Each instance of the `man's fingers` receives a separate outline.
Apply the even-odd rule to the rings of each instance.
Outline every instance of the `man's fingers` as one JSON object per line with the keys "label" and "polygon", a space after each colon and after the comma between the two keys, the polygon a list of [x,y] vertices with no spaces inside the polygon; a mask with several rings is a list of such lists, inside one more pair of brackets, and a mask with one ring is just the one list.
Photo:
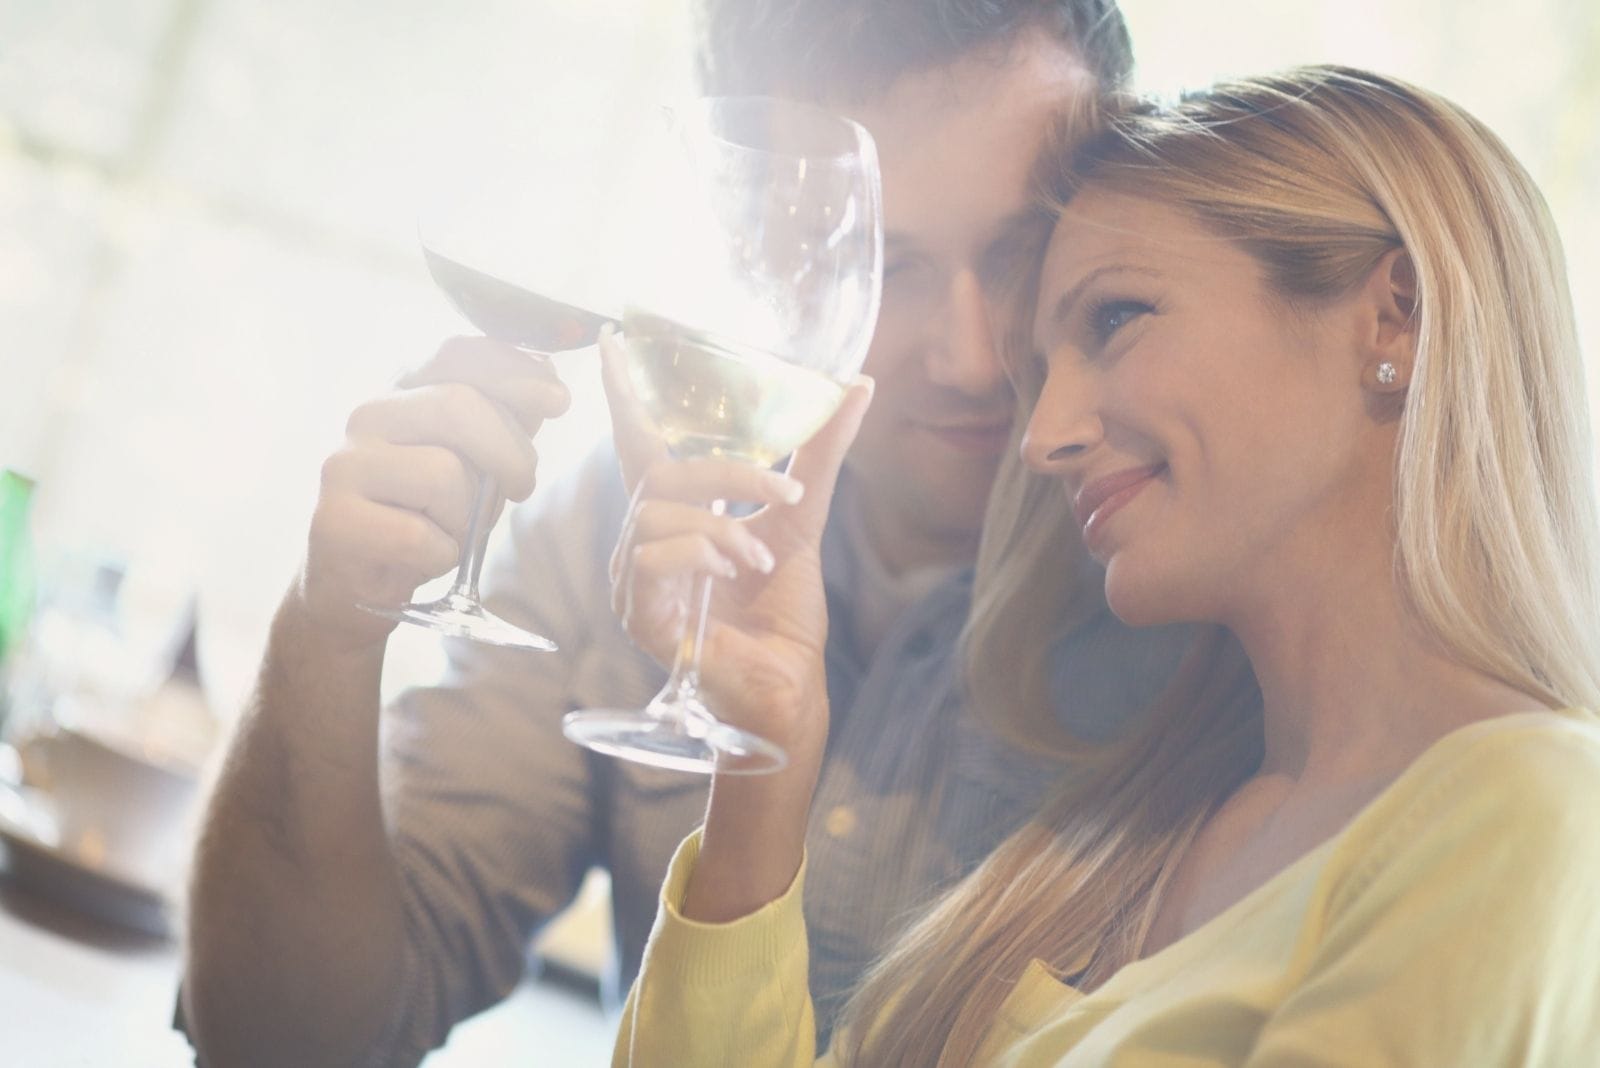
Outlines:
{"label": "man's fingers", "polygon": [[385,505],[360,497],[346,495],[325,500],[314,515],[308,548],[307,573],[319,576],[319,584],[341,591],[335,596],[350,603],[395,604],[403,602],[417,586],[447,572],[457,561],[458,544],[452,537],[420,512]]}
{"label": "man's fingers", "polygon": [[476,488],[476,475],[453,450],[434,446],[403,446],[377,441],[335,452],[324,462],[322,484],[326,493],[349,493],[382,504],[422,513],[447,534],[459,541],[465,537]]}
{"label": "man's fingers", "polygon": [[453,450],[474,468],[495,478],[504,496],[517,501],[531,494],[536,481],[537,453],[528,436],[506,411],[475,388],[456,381],[400,390],[356,408],[346,426],[351,437],[376,439],[398,445],[436,446]]}
{"label": "man's fingers", "polygon": [[505,409],[530,437],[545,420],[563,414],[571,404],[571,395],[550,361],[486,337],[458,337],[448,339],[428,362],[400,377],[397,383],[403,390],[448,383],[459,383],[471,386]]}

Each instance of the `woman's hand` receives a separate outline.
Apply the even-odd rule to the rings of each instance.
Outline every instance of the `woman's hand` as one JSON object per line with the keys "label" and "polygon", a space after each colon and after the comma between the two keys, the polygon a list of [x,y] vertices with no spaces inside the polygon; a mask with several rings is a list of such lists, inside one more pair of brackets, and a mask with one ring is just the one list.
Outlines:
{"label": "woman's hand", "polygon": [[[601,342],[607,389],[625,481],[633,501],[611,564],[614,609],[635,642],[666,666],[671,664],[692,611],[701,576],[716,578],[701,660],[701,684],[710,706],[719,719],[753,731],[785,748],[795,762],[820,754],[826,734],[826,695],[823,660],[827,621],[820,562],[820,543],[838,470],[870,397],[870,385],[854,385],[834,418],[796,453],[788,475],[735,460],[714,458],[673,459],[632,398],[617,339],[607,336]],[[713,514],[709,506],[717,499],[761,504],[761,510],[743,519]]]}
{"label": "woman's hand", "polygon": [[[700,663],[702,692],[716,717],[768,739],[786,750],[791,764],[778,774],[715,777],[702,851],[685,910],[698,919],[727,919],[749,911],[783,892],[798,865],[806,814],[826,741],[828,710],[824,658],[828,624],[820,561],[821,539],[840,466],[871,399],[870,378],[853,384],[835,416],[795,454],[787,475],[738,461],[709,458],[674,460],[633,398],[617,339],[603,333],[601,348],[617,446],[632,505],[611,564],[614,608],[633,640],[662,663],[670,666],[690,617],[700,576],[716,578]],[[760,504],[763,508],[744,519],[713,514],[707,505],[719,499]]]}

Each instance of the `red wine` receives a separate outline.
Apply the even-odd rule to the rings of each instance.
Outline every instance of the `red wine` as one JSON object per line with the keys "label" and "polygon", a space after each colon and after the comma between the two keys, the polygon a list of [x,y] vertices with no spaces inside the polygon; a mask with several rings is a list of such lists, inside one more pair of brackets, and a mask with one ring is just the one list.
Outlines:
{"label": "red wine", "polygon": [[560,302],[459,263],[424,247],[423,252],[430,274],[460,312],[475,327],[494,339],[534,352],[555,353],[592,345],[608,318],[581,308]]}

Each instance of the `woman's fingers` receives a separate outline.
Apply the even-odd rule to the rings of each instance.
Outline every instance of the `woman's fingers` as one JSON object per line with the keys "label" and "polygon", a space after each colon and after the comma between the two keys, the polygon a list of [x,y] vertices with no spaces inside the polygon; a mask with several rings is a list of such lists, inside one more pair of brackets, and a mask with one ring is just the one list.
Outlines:
{"label": "woman's fingers", "polygon": [[637,492],[646,497],[704,506],[716,501],[735,501],[758,505],[775,504],[791,505],[799,503],[807,493],[806,487],[800,480],[785,473],[737,460],[709,457],[697,457],[688,459],[657,462],[646,470],[637,484]]}
{"label": "woman's fingers", "polygon": [[630,637],[643,649],[664,662],[669,662],[686,617],[694,578],[708,574],[732,579],[738,569],[705,535],[689,533],[632,546],[613,586],[612,607]]}
{"label": "woman's fingers", "polygon": [[735,577],[741,569],[770,574],[776,563],[772,550],[744,523],[729,517],[716,515],[702,507],[677,502],[636,498],[610,562],[610,575],[614,583],[621,578],[637,548],[660,541],[694,534],[706,540],[727,564],[713,572],[727,578]]}
{"label": "woman's fingers", "polygon": [[806,486],[805,498],[789,518],[808,537],[820,536],[844,459],[859,430],[872,398],[875,383],[869,376],[859,375],[849,388],[838,409],[826,424],[794,454],[788,473],[790,478]]}
{"label": "woman's fingers", "polygon": [[777,562],[772,546],[762,539],[752,523],[712,513],[705,505],[718,500],[738,500],[767,505],[790,505],[759,526],[769,530],[780,523],[805,540],[820,536],[839,468],[870,401],[872,381],[864,377],[852,385],[834,418],[796,455],[793,470],[812,479],[815,487],[809,494],[801,478],[738,461],[722,459],[657,460],[637,479],[627,518],[608,567],[613,584],[620,589],[629,583],[628,571],[641,547],[666,539],[695,535],[717,551],[718,563],[704,565],[709,573],[728,574],[727,567],[770,574]]}

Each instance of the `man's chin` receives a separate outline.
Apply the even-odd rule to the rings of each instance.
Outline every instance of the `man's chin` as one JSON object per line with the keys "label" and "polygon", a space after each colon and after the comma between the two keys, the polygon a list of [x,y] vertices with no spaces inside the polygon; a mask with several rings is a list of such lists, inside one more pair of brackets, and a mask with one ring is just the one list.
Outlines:
{"label": "man's chin", "polygon": [[994,469],[1009,446],[1011,429],[1008,423],[1004,425],[990,424],[919,428],[916,435],[920,446],[949,458],[955,462],[984,465]]}
{"label": "man's chin", "polygon": [[985,513],[992,483],[991,479],[980,484],[954,484],[948,481],[918,482],[906,507],[932,539],[954,543],[970,540],[975,552]]}

